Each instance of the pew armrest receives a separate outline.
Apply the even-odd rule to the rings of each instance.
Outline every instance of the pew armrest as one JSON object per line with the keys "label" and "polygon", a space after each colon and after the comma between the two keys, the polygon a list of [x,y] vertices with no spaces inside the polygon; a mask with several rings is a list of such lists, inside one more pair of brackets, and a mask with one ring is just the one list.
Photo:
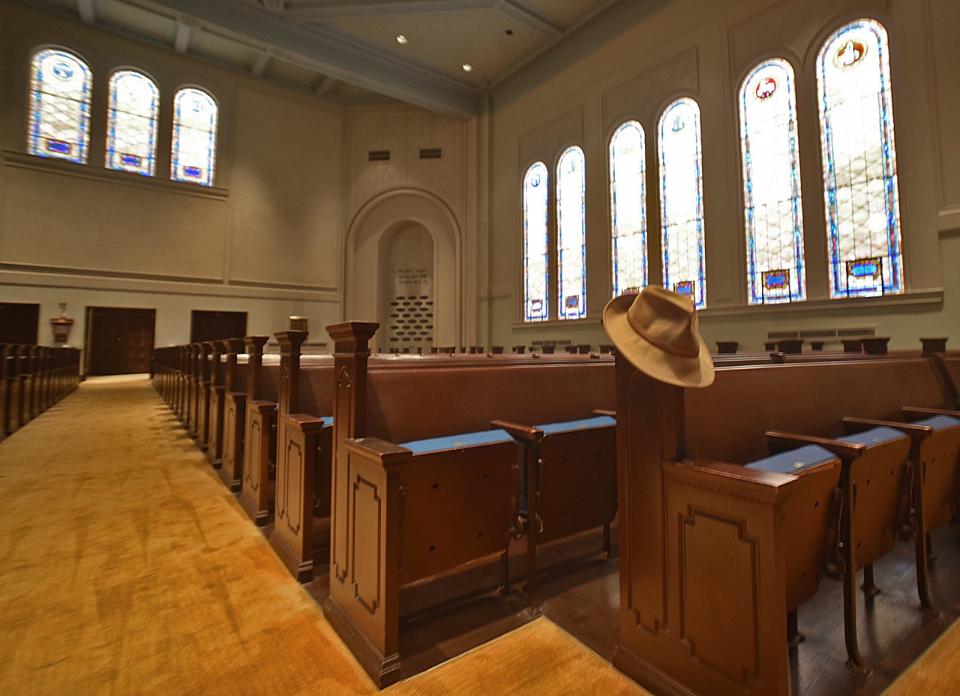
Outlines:
{"label": "pew armrest", "polygon": [[344,446],[348,454],[375,461],[385,470],[391,470],[408,463],[413,456],[410,450],[377,438],[367,437],[368,438],[348,439],[344,440]]}
{"label": "pew armrest", "polygon": [[318,418],[309,414],[299,413],[287,415],[287,423],[297,428],[303,432],[308,433],[317,432],[323,428],[325,424],[323,418]]}
{"label": "pew armrest", "polygon": [[960,410],[914,407],[904,407],[900,410],[906,415],[917,416],[930,416],[945,415],[960,418]]}
{"label": "pew armrest", "polygon": [[498,428],[506,431],[513,437],[517,439],[532,442],[542,439],[543,435],[543,431],[535,427],[503,420],[495,420],[491,421],[491,428]]}
{"label": "pew armrest", "polygon": [[616,421],[617,414],[617,410],[603,409],[593,409],[593,414],[596,416],[606,416],[612,418]]}
{"label": "pew armrest", "polygon": [[784,487],[796,480],[795,476],[773,472],[749,469],[739,465],[723,461],[702,459],[671,461],[668,465],[677,475],[692,481],[699,480],[701,485],[707,485],[710,489],[722,494],[738,496],[768,503],[776,503],[781,497]]}
{"label": "pew armrest", "polygon": [[252,401],[249,406],[261,414],[266,414],[276,410],[277,406],[276,402],[264,401],[260,400],[258,401]]}
{"label": "pew armrest", "polygon": [[911,423],[852,417],[844,417],[842,421],[846,431],[850,433],[859,432],[877,427],[888,427],[899,431],[908,436],[913,444],[918,444],[931,435],[933,430],[932,426],[919,425]]}
{"label": "pew armrest", "polygon": [[853,460],[863,455],[867,448],[865,445],[854,443],[847,443],[829,438],[779,431],[769,431],[765,433],[768,444],[772,448],[783,449],[807,445],[817,445],[831,452],[845,461]]}

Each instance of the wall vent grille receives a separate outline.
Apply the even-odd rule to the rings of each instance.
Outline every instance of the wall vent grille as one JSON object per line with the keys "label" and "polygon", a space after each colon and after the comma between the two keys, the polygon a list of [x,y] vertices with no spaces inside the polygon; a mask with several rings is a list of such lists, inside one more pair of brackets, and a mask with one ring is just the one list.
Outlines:
{"label": "wall vent grille", "polygon": [[442,159],[442,148],[421,148],[419,151],[419,159]]}
{"label": "wall vent grille", "polygon": [[389,161],[391,158],[391,152],[388,150],[376,150],[368,152],[368,161],[372,162],[376,162]]}

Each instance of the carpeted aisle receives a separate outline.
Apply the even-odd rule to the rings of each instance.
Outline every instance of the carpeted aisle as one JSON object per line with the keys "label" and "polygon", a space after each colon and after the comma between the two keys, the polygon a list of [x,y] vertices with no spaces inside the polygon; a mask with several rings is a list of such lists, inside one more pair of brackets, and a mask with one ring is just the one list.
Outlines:
{"label": "carpeted aisle", "polygon": [[[315,604],[290,577],[143,376],[89,380],[78,391],[0,445],[0,692],[12,694],[369,694],[377,691],[329,627]],[[642,690],[550,622],[542,619],[468,654],[383,692],[396,695],[591,694],[643,694]]]}

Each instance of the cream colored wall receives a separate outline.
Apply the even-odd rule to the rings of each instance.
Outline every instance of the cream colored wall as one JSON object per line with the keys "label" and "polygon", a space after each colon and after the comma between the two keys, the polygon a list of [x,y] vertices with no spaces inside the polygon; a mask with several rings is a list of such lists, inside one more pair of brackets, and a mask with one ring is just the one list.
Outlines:
{"label": "cream colored wall", "polygon": [[[70,341],[82,343],[85,306],[149,307],[157,309],[156,340],[158,346],[188,341],[191,309],[248,311],[248,332],[269,334],[285,328],[288,314],[307,315],[316,341],[327,339],[322,327],[343,318],[344,248],[349,223],[368,202],[401,187],[429,193],[451,211],[458,232],[451,243],[458,249],[470,248],[476,238],[477,204],[467,202],[467,150],[475,140],[471,124],[402,105],[341,106],[255,78],[6,0],[0,2],[0,301],[41,302],[41,341],[52,341],[49,323],[62,300],[76,321]],[[82,166],[25,155],[29,57],[37,45],[61,45],[77,51],[94,69],[94,88],[89,165]],[[152,75],[161,89],[157,176],[154,180],[104,169],[106,87],[110,72],[120,66],[136,66]],[[201,85],[213,94],[222,108],[214,189],[168,182],[172,95],[183,84]],[[462,315],[475,316],[475,298],[465,314],[459,305],[464,278],[460,257],[449,265],[451,314],[448,342],[460,341]],[[368,149],[391,149],[394,157],[387,166],[367,165]],[[442,161],[419,161],[419,147],[443,147]],[[375,256],[356,282],[377,275]]]}
{"label": "cream colored wall", "polygon": [[[0,184],[0,297],[8,301],[41,302],[41,340],[51,341],[49,321],[60,301],[68,302],[68,313],[76,319],[72,342],[82,342],[85,305],[156,307],[156,341],[159,346],[188,340],[191,309],[247,310],[250,333],[270,333],[284,328],[288,314],[308,315],[315,330],[340,318],[338,250],[341,227],[343,192],[341,151],[344,109],[198,61],[5,1],[0,4],[0,95],[0,146],[3,150]],[[46,44],[62,45],[82,54],[95,72],[89,165],[82,166],[25,156],[29,56],[35,47]],[[135,66],[151,74],[161,88],[157,178],[150,179],[104,170],[106,86],[110,72],[118,66]],[[183,83],[201,85],[215,95],[221,110],[215,190],[168,182],[172,96]]]}
{"label": "cream colored wall", "polygon": [[[738,340],[749,349],[761,348],[767,331],[800,328],[872,327],[898,348],[915,347],[918,335],[950,335],[960,344],[960,239],[960,125],[955,115],[960,111],[960,47],[954,39],[960,24],[960,5],[950,0],[736,0],[678,0],[625,7],[623,16],[641,20],[626,28],[610,18],[501,86],[493,96],[490,219],[490,283],[486,290],[490,342],[505,345],[555,338],[598,344],[606,341],[598,318],[611,293],[606,142],[618,124],[632,117],[641,122],[647,134],[651,280],[659,281],[659,212],[655,133],[657,119],[665,105],[682,94],[697,98],[703,117],[703,161],[708,308],[701,316],[708,340]],[[846,21],[867,15],[882,21],[890,35],[907,291],[903,297],[836,301],[827,300],[826,252],[814,65],[823,38]],[[747,307],[736,98],[741,79],[759,59],[786,56],[796,67],[807,261],[810,302],[786,307]],[[522,287],[520,194],[522,173],[529,164],[541,158],[552,170],[563,147],[581,144],[587,157],[588,319],[535,325],[521,323]]]}

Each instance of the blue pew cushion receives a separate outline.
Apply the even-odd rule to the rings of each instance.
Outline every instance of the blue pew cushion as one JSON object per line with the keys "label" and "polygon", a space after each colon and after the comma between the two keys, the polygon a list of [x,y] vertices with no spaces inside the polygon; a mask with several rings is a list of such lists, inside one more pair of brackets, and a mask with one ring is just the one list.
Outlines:
{"label": "blue pew cushion", "polygon": [[944,430],[960,426],[960,418],[946,415],[938,415],[933,417],[913,422],[914,425],[922,425],[931,427],[935,430]]}
{"label": "blue pew cushion", "polygon": [[399,445],[410,450],[415,455],[433,452],[509,442],[514,442],[508,431],[501,429],[458,434],[403,443]]}
{"label": "blue pew cushion", "polygon": [[537,425],[536,428],[544,432],[546,435],[600,427],[611,426],[616,424],[615,418],[607,416],[598,416],[589,418],[570,421],[559,422]]}
{"label": "blue pew cushion", "polygon": [[834,454],[824,448],[817,445],[809,445],[786,451],[766,458],[754,461],[746,465],[747,468],[776,473],[792,474],[836,458]]}
{"label": "blue pew cushion", "polygon": [[334,422],[334,416],[325,416],[320,418],[324,427],[332,426]]}
{"label": "blue pew cushion", "polygon": [[883,426],[873,428],[860,432],[836,438],[839,441],[846,443],[859,444],[871,446],[894,441],[900,439],[906,439],[907,436],[900,431],[893,428]]}

